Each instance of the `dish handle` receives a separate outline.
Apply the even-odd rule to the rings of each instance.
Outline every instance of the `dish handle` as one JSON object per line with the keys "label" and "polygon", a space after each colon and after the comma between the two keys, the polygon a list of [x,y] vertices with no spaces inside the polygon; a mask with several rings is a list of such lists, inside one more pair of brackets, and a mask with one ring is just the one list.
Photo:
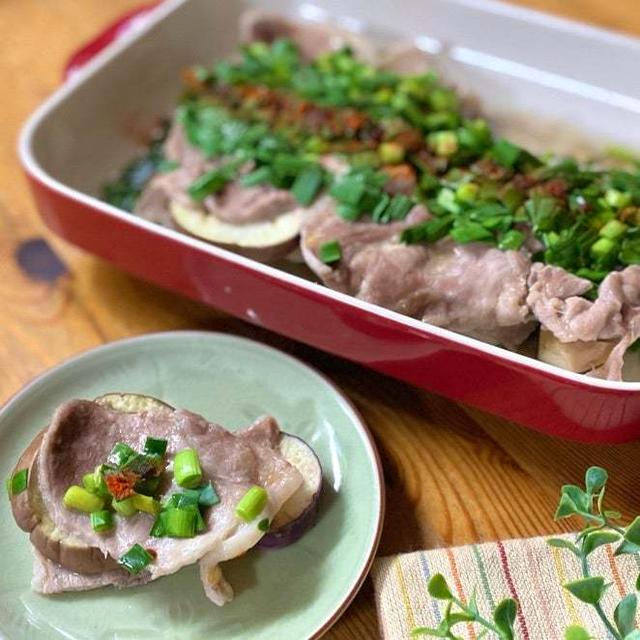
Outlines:
{"label": "dish handle", "polygon": [[159,3],[153,2],[138,7],[131,10],[111,23],[102,30],[98,34],[75,51],[67,61],[63,69],[63,81],[69,80],[98,54],[108,46],[128,34],[137,30],[146,22],[145,18]]}

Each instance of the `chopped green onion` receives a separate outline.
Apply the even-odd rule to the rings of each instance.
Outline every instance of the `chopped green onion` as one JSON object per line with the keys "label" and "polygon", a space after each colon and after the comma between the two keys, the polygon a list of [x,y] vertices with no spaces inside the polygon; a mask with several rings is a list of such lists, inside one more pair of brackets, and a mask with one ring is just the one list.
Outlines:
{"label": "chopped green onion", "polygon": [[601,236],[613,240],[621,236],[625,233],[627,229],[627,225],[617,219],[613,219],[608,222],[600,229],[599,234]]}
{"label": "chopped green onion", "polygon": [[238,503],[236,507],[236,513],[238,517],[247,522],[254,520],[262,511],[266,505],[268,500],[268,495],[266,490],[262,486],[254,485],[247,491]]}
{"label": "chopped green onion", "polygon": [[386,142],[379,145],[378,152],[380,159],[383,163],[393,165],[401,163],[404,159],[405,155],[405,149],[400,144],[392,142]]}
{"label": "chopped green onion", "polygon": [[383,193],[380,199],[372,211],[371,216],[374,222],[381,223],[389,222],[385,213],[389,204],[391,200],[391,196],[387,193]]}
{"label": "chopped green onion", "polygon": [[215,505],[219,503],[220,499],[211,482],[198,488],[199,495],[198,499],[198,503],[200,507],[210,507]]}
{"label": "chopped green onion", "polygon": [[472,182],[468,182],[460,185],[456,190],[455,194],[456,198],[459,202],[466,203],[472,203],[476,201],[480,188],[478,185]]}
{"label": "chopped green onion", "polygon": [[164,529],[164,536],[176,538],[187,538],[194,537],[196,533],[199,513],[197,508],[172,508],[162,511],[162,525]]}
{"label": "chopped green onion", "polygon": [[319,246],[319,254],[320,260],[326,264],[332,264],[341,260],[342,254],[341,247],[338,241],[330,241]]}
{"label": "chopped green onion", "polygon": [[495,161],[502,166],[506,168],[513,168],[516,163],[521,156],[522,150],[517,146],[502,137],[501,139],[496,140],[491,150],[491,153]]}
{"label": "chopped green onion", "polygon": [[240,184],[244,187],[251,187],[270,182],[273,177],[273,172],[269,166],[262,166],[248,174],[247,174],[240,179]]}
{"label": "chopped green onion", "polygon": [[84,475],[83,474],[82,483],[84,488],[91,493],[96,493],[97,487],[95,478],[94,473],[89,473]]}
{"label": "chopped green onion", "polygon": [[233,176],[228,165],[208,171],[197,178],[188,188],[188,192],[192,199],[196,201],[201,201],[210,195],[218,192],[223,189]]}
{"label": "chopped green onion", "polygon": [[477,222],[467,221],[455,224],[452,228],[450,232],[451,237],[458,243],[464,244],[476,241],[482,241],[491,240],[493,236],[483,225]]}
{"label": "chopped green onion", "polygon": [[451,215],[432,219],[418,225],[405,229],[402,233],[400,238],[403,243],[410,244],[416,244],[422,242],[432,243],[446,236],[449,232],[453,223],[453,216]]}
{"label": "chopped green onion", "polygon": [[[104,471],[109,468],[108,465],[97,465],[93,474],[93,484],[94,488],[93,492],[99,496],[104,498],[110,496],[104,477]],[[84,477],[83,480],[84,483]]]}
{"label": "chopped green onion", "polygon": [[458,139],[456,133],[452,131],[439,131],[429,135],[429,142],[430,146],[437,155],[443,157],[449,157],[454,155],[458,150]]}
{"label": "chopped green onion", "polygon": [[361,175],[358,174],[354,175],[349,175],[345,176],[334,183],[330,190],[330,194],[341,204],[354,206],[358,204],[365,192],[366,185]]}
{"label": "chopped green onion", "polygon": [[384,214],[389,220],[404,220],[414,205],[414,203],[408,196],[401,194],[395,194],[391,200]]}
{"label": "chopped green onion", "polygon": [[324,181],[324,173],[322,169],[319,165],[311,165],[298,174],[293,183],[291,191],[300,204],[304,206],[311,204],[315,198],[322,186]]}
{"label": "chopped green onion", "polygon": [[112,512],[105,510],[94,512],[92,512],[90,516],[91,525],[94,531],[101,533],[111,530],[113,527],[113,521]]}
{"label": "chopped green onion", "polygon": [[602,258],[607,256],[612,253],[616,249],[616,245],[614,241],[606,237],[602,237],[591,245],[591,253],[594,257],[598,258]]}
{"label": "chopped green onion", "polygon": [[199,501],[199,492],[195,490],[186,489],[182,492],[172,494],[163,507],[168,508],[183,508],[193,506],[197,506]]}
{"label": "chopped green onion", "polygon": [[9,497],[13,497],[26,490],[28,485],[28,469],[24,468],[17,471],[10,476],[6,481],[6,485]]}
{"label": "chopped green onion", "polygon": [[130,517],[136,514],[138,511],[134,505],[134,501],[133,496],[124,500],[116,501],[118,500],[113,499],[111,504],[115,511],[120,515],[124,517]]}
{"label": "chopped green onion", "polygon": [[165,439],[158,439],[150,437],[147,437],[145,442],[144,449],[144,453],[148,455],[156,455],[161,457],[165,455],[167,448],[169,442]]}
{"label": "chopped green onion", "polygon": [[140,545],[136,543],[124,554],[119,558],[118,563],[126,569],[131,575],[137,575],[152,562],[153,556],[145,549]]}
{"label": "chopped green onion", "polygon": [[113,447],[108,457],[108,463],[117,467],[121,467],[132,458],[137,455],[134,449],[133,449],[128,445],[119,441]]}
{"label": "chopped green onion", "polygon": [[103,498],[91,493],[84,488],[76,485],[72,485],[66,491],[63,498],[63,502],[66,508],[90,513],[102,510],[104,503]]}
{"label": "chopped green onion", "polygon": [[524,242],[525,236],[523,232],[515,229],[511,229],[503,234],[498,243],[498,248],[502,250],[516,250],[520,249]]}
{"label": "chopped green onion", "polygon": [[156,476],[138,481],[135,486],[135,491],[140,494],[147,496],[155,496],[158,492],[162,480],[162,476]]}
{"label": "chopped green onion", "polygon": [[155,515],[160,511],[161,507],[160,503],[152,497],[136,493],[131,498],[133,506],[139,511],[142,511],[150,514]]}
{"label": "chopped green onion", "polygon": [[257,527],[260,531],[265,532],[265,533],[269,531],[270,527],[270,522],[268,518],[264,518],[258,523]]}
{"label": "chopped green onion", "polygon": [[608,189],[605,194],[605,200],[607,204],[615,209],[621,209],[627,206],[631,203],[632,197],[630,193],[624,193],[615,189]]}
{"label": "chopped green onion", "polygon": [[184,449],[175,455],[173,468],[174,478],[177,484],[182,487],[193,488],[199,485],[202,480],[202,471],[200,466],[198,454],[195,449]]}

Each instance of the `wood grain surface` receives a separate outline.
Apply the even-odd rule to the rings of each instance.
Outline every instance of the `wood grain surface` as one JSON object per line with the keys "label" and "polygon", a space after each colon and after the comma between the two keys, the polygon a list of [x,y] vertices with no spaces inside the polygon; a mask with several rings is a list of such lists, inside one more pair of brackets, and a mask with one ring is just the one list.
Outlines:
{"label": "wood grain surface", "polygon": [[[639,444],[611,447],[578,445],[548,438],[497,418],[472,410],[290,341],[134,279],[102,261],[81,252],[56,239],[40,222],[14,151],[18,130],[25,117],[60,83],[62,65],[74,49],[112,19],[138,4],[129,0],[1,0],[0,5],[0,73],[4,79],[0,123],[0,401],[4,401],[33,376],[77,352],[111,340],[152,331],[186,328],[216,330],[249,336],[288,351],[319,368],[344,389],[363,414],[375,436],[385,467],[388,509],[380,554],[566,530],[567,524],[553,523],[552,514],[561,483],[579,481],[586,466],[599,463],[612,473],[611,503],[627,514],[640,512],[638,485]],[[518,4],[528,5],[635,34],[640,35],[638,0],[518,0]],[[378,637],[372,587],[367,583],[350,608],[326,637],[340,640]],[[69,270],[51,281],[45,264],[42,273],[26,274],[15,258],[23,241],[44,237]]]}

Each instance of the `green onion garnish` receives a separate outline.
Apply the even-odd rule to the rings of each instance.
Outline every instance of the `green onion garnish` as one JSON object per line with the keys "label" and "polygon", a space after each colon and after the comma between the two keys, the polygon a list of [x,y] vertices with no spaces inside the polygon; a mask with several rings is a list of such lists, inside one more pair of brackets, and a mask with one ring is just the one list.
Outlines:
{"label": "green onion garnish", "polygon": [[302,206],[308,206],[315,198],[322,186],[324,181],[324,173],[322,169],[319,165],[311,165],[298,174],[293,183],[291,190],[294,196]]}
{"label": "green onion garnish", "polygon": [[28,485],[28,469],[24,468],[17,471],[10,476],[6,481],[6,485],[9,497],[13,497],[26,490]]}
{"label": "green onion garnish", "polygon": [[137,455],[134,449],[133,449],[128,445],[119,441],[113,447],[108,457],[108,463],[116,467],[120,467],[127,463],[132,458]]}
{"label": "green onion garnish", "polygon": [[113,523],[112,512],[105,510],[94,512],[92,512],[90,516],[91,525],[94,531],[101,533],[111,530],[113,527]]}
{"label": "green onion garnish", "polygon": [[150,437],[147,437],[145,442],[144,449],[144,453],[148,455],[156,455],[161,457],[165,455],[167,448],[169,442],[165,439],[158,439]]}
{"label": "green onion garnish", "polygon": [[341,247],[338,241],[331,241],[320,245],[319,250],[319,256],[322,261],[326,264],[332,264],[339,261],[341,259],[342,255]]}
{"label": "green onion garnish", "polygon": [[194,537],[196,533],[199,513],[196,507],[190,508],[173,508],[167,509],[162,512],[162,522],[164,529],[164,536],[176,538],[187,538]]}
{"label": "green onion garnish", "polygon": [[118,563],[126,569],[131,575],[137,575],[152,562],[153,556],[140,545],[136,543],[124,554],[119,558]]}
{"label": "green onion garnish", "polygon": [[198,488],[199,494],[198,503],[200,507],[210,507],[215,505],[219,503],[220,499],[211,482]]}
{"label": "green onion garnish", "polygon": [[84,488],[76,485],[71,485],[64,494],[63,501],[65,507],[88,513],[96,512],[103,509],[104,501],[102,498],[88,491]]}
{"label": "green onion garnish", "polygon": [[160,511],[161,507],[160,503],[156,500],[150,496],[135,493],[135,495],[131,497],[132,503],[135,508],[139,511],[142,511],[150,514],[155,515]]}
{"label": "green onion garnish", "polygon": [[120,515],[124,517],[130,517],[136,514],[137,510],[134,504],[133,496],[124,500],[118,501],[114,498],[111,504],[115,511]]}
{"label": "green onion garnish", "polygon": [[240,178],[240,182],[243,187],[251,187],[270,182],[274,174],[269,166],[263,166]]}
{"label": "green onion garnish", "polygon": [[391,200],[386,210],[384,215],[391,220],[403,220],[412,208],[414,204],[410,198],[402,194],[396,194]]}
{"label": "green onion garnish", "polygon": [[200,466],[198,454],[195,449],[184,449],[175,455],[173,468],[174,478],[177,484],[182,487],[190,488],[194,488],[200,484],[202,480],[202,471]]}
{"label": "green onion garnish", "polygon": [[201,201],[210,195],[218,192],[223,189],[226,185],[233,177],[233,173],[230,169],[228,164],[226,166],[211,170],[198,177],[188,188],[188,192],[192,199],[196,201]]}
{"label": "green onion garnish", "polygon": [[270,527],[270,522],[268,518],[264,518],[258,523],[257,527],[260,531],[265,532],[265,533],[269,531]]}
{"label": "green onion garnish", "polygon": [[83,488],[92,493],[96,493],[97,489],[96,479],[95,478],[94,473],[90,473],[83,475],[82,482]]}
{"label": "green onion garnish", "polygon": [[268,495],[266,490],[262,486],[254,485],[247,491],[238,503],[236,507],[236,513],[238,517],[247,522],[254,520],[262,511],[266,505],[268,500]]}
{"label": "green onion garnish", "polygon": [[491,151],[493,157],[497,163],[507,168],[513,168],[520,156],[522,151],[519,147],[502,138],[497,140],[494,144]]}

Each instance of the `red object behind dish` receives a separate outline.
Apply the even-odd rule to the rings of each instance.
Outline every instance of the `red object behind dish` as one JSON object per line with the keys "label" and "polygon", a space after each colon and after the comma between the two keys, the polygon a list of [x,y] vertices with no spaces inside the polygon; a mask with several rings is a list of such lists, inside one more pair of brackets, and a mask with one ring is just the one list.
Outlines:
{"label": "red object behind dish", "polygon": [[[619,442],[640,438],[640,384],[608,382],[568,373],[525,357],[396,314],[327,289],[323,287],[120,212],[64,184],[44,171],[34,150],[37,131],[48,115],[45,107],[26,127],[21,144],[22,159],[41,215],[50,229],[70,242],[97,255],[138,276],[285,335],[427,389],[556,436],[591,442]],[[123,21],[117,22],[74,57],[74,70],[123,32]],[[62,96],[45,106],[59,119],[56,109],[69,97]],[[187,4],[174,3],[184,15]],[[56,133],[49,132],[44,137],[48,144]],[[127,16],[128,20],[141,14],[137,11]]]}

